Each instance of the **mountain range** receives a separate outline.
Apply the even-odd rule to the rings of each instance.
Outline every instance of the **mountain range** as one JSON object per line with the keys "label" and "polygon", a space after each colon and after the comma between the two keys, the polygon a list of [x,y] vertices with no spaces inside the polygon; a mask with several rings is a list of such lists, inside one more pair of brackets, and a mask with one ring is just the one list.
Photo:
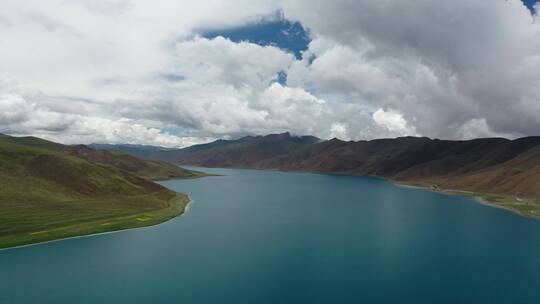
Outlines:
{"label": "mountain range", "polygon": [[287,171],[300,171],[380,177],[403,184],[426,187],[435,190],[450,192],[457,192],[474,195],[492,204],[511,209],[522,214],[535,217],[540,215],[540,137],[528,137],[512,140],[501,138],[485,138],[469,140],[442,140],[423,137],[407,137],[361,141],[323,140],[310,136],[293,136],[288,133],[263,136],[249,136],[234,140],[218,140],[214,142],[175,150],[156,150],[146,155],[149,159],[171,162],[176,164],[209,167],[268,169]]}

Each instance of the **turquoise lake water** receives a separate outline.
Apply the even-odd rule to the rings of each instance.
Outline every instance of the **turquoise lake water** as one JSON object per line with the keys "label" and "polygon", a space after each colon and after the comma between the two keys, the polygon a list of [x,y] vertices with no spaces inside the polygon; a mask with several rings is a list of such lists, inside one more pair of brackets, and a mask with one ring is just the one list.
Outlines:
{"label": "turquoise lake water", "polygon": [[472,199],[398,187],[382,180],[370,178],[244,170],[203,169],[208,172],[223,174],[227,176],[163,182],[169,188],[190,194],[194,201],[185,215],[159,226],[104,235],[67,240],[9,250],[0,251],[0,303],[299,303],[540,303],[540,221],[523,218],[506,211],[477,204]]}

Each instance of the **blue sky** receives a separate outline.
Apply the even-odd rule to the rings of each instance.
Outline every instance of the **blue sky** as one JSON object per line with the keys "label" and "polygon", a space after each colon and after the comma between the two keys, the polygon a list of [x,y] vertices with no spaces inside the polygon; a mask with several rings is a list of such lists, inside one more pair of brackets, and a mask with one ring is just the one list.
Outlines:
{"label": "blue sky", "polygon": [[247,41],[261,45],[273,45],[286,50],[293,52],[298,60],[301,58],[301,52],[307,49],[310,40],[308,34],[299,22],[292,22],[283,18],[282,14],[278,12],[271,17],[262,19],[257,22],[242,26],[233,28],[207,31],[202,31],[202,36],[208,38],[213,38],[218,36],[222,36],[229,39],[234,42]]}
{"label": "blue sky", "polygon": [[533,12],[534,14],[534,4],[538,1],[534,0],[523,0],[524,3],[528,6],[532,13]]}

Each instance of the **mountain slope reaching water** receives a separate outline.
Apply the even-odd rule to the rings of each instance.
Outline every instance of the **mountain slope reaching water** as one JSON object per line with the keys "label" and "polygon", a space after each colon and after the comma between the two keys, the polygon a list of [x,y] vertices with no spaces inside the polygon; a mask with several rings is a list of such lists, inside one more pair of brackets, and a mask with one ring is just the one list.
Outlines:
{"label": "mountain slope reaching water", "polygon": [[304,171],[339,174],[378,176],[404,184],[427,187],[434,190],[472,194],[499,206],[510,209],[524,215],[536,217],[540,216],[540,137],[529,137],[512,140],[500,138],[487,138],[457,141],[412,137],[407,137],[366,141],[343,141],[335,139],[325,141],[312,137],[295,137],[287,133],[264,136],[248,137],[230,141],[220,140],[215,142],[172,151],[157,151],[148,156],[154,159],[165,160],[179,164],[209,167],[227,167],[265,169],[274,169],[286,171]]}
{"label": "mountain slope reaching water", "polygon": [[[4,136],[0,139],[0,248],[16,246],[74,236],[152,225],[165,221],[183,212],[185,206],[189,200],[186,195],[171,191],[144,177],[177,177],[181,172],[186,177],[194,177],[194,173],[184,169],[172,170],[173,165],[159,166],[164,163],[137,159],[128,155],[116,155],[110,152],[96,151],[82,147],[70,147],[31,137],[20,138]],[[152,164],[152,168],[146,168],[143,164]]]}

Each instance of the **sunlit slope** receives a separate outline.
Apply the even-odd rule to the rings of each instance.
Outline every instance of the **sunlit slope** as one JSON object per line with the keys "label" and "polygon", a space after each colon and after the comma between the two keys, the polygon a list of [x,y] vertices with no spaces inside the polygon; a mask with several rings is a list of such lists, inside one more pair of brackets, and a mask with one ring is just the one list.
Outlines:
{"label": "sunlit slope", "polygon": [[155,180],[194,178],[204,176],[203,174],[185,169],[167,162],[161,161],[148,160],[130,155],[114,150],[96,150],[83,145],[77,145],[75,146],[69,146],[65,147],[65,151],[70,154],[94,163],[113,166],[126,171],[148,179]]}
{"label": "sunlit slope", "polygon": [[184,206],[188,200],[186,196],[178,194],[148,180],[112,166],[100,165],[62,152],[62,146],[50,142],[28,138],[23,140],[3,137],[0,141],[0,248],[78,235],[151,225],[168,219],[182,212]]}

